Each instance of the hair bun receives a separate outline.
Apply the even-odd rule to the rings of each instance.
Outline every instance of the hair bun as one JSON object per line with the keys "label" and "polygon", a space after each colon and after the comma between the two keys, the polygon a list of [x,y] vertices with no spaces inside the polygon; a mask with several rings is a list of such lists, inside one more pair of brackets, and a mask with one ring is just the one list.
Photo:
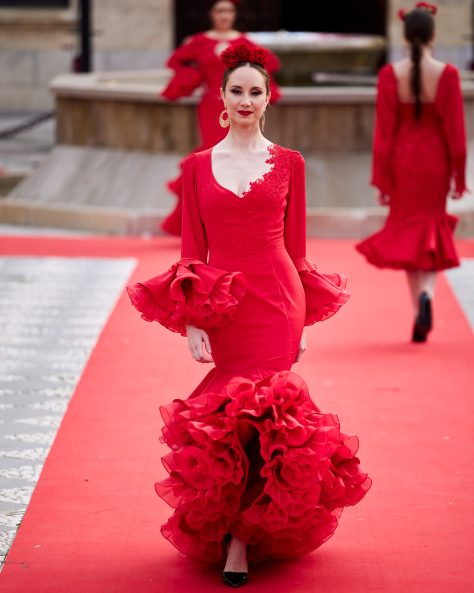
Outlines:
{"label": "hair bun", "polygon": [[221,52],[220,59],[227,69],[233,69],[239,64],[248,62],[253,63],[265,68],[268,58],[268,50],[261,47],[253,47],[245,44],[241,44],[235,47],[230,46]]}

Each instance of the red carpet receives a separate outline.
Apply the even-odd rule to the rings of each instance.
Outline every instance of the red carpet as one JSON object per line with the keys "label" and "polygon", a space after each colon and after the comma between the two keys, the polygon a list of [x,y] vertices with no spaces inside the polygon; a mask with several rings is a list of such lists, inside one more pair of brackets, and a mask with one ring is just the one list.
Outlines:
{"label": "red carpet", "polygon": [[[313,397],[323,410],[337,412],[345,430],[360,435],[362,463],[374,480],[373,488],[361,504],[344,512],[336,535],[316,553],[292,562],[262,566],[253,572],[246,590],[341,592],[466,593],[473,590],[472,561],[472,435],[474,342],[472,332],[444,278],[440,280],[435,307],[435,330],[428,345],[409,344],[411,309],[402,273],[378,271],[368,266],[349,242],[312,241],[308,253],[323,269],[347,272],[352,300],[335,318],[309,329],[309,348],[304,361],[294,368],[307,380]],[[158,532],[170,510],[154,494],[153,483],[165,475],[161,465],[159,404],[189,393],[208,369],[193,362],[188,354],[185,340],[139,318],[124,292],[99,340],[69,407],[0,578],[4,593],[170,593],[223,591],[217,572],[182,559]],[[2,238],[0,252],[5,255],[38,255],[136,257],[140,260],[132,280],[144,279],[161,271],[178,256],[176,239],[144,241],[133,239]],[[474,242],[461,244],[462,255],[474,257]]]}

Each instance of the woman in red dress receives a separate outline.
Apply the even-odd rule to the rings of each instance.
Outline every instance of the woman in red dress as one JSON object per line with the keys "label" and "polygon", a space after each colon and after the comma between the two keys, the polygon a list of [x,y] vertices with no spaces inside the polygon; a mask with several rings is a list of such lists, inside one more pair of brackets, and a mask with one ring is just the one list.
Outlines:
{"label": "woman in red dress", "polygon": [[415,311],[412,342],[425,342],[432,327],[432,301],[437,271],[460,265],[453,240],[457,218],[446,212],[447,196],[458,200],[466,190],[465,180],[466,144],[463,102],[458,70],[453,66],[432,58],[430,47],[434,37],[434,17],[436,7],[420,2],[415,9],[400,14],[404,22],[404,34],[411,51],[411,57],[382,68],[379,75],[375,134],[374,138],[372,183],[378,190],[378,201],[391,207],[384,229],[357,244],[357,248],[374,266],[406,270]]}
{"label": "woman in red dress", "polygon": [[225,562],[223,577],[228,586],[239,586],[247,581],[247,562],[256,563],[268,558],[288,558],[313,551],[333,534],[343,507],[357,503],[370,488],[370,478],[360,470],[357,452],[358,440],[341,432],[337,416],[322,413],[311,400],[305,382],[290,369],[305,349],[304,326],[329,318],[348,300],[344,275],[320,273],[305,257],[305,163],[300,153],[271,143],[262,135],[259,124],[270,99],[269,75],[264,68],[265,50],[242,46],[222,52],[226,69],[221,91],[231,131],[217,146],[190,155],[183,165],[183,226],[181,259],[162,275],[127,288],[132,302],[146,321],[155,321],[186,337],[194,360],[204,363],[214,362],[215,366],[186,400],[177,399],[161,409],[165,425],[162,438],[172,451],[162,459],[170,477],[156,484],[156,492],[176,510],[162,529],[163,535],[186,555],[202,561]]}
{"label": "woman in red dress", "polygon": [[[197,151],[209,148],[224,138],[227,132],[219,123],[219,115],[223,109],[223,105],[219,90],[224,72],[224,68],[219,58],[220,53],[228,47],[235,47],[244,43],[252,47],[257,47],[246,36],[233,28],[238,0],[213,0],[209,15],[212,23],[212,29],[192,36],[171,55],[167,63],[167,67],[174,70],[174,76],[161,95],[171,101],[191,94],[197,87],[204,86],[204,91],[198,107],[198,121],[201,139],[201,145]],[[164,231],[170,234],[181,235],[182,200],[182,174],[168,183],[168,188],[179,198],[176,207],[163,222],[161,226]],[[269,54],[267,69],[271,74],[279,69],[279,62],[275,54]],[[278,100],[280,92],[272,77],[271,80],[272,103]]]}

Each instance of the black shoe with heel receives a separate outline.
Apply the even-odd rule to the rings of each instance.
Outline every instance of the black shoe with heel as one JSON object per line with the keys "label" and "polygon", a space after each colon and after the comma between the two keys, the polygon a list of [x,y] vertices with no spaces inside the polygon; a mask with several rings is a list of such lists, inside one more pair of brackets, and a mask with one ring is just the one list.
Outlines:
{"label": "black shoe with heel", "polygon": [[433,323],[432,318],[431,297],[425,292],[421,292],[419,299],[419,312],[414,325],[412,337],[412,342],[422,343],[421,342],[426,342],[428,333],[431,331]]}
{"label": "black shoe with heel", "polygon": [[235,572],[223,571],[222,576],[223,582],[229,586],[235,588],[239,587],[245,584],[248,580],[248,572]]}

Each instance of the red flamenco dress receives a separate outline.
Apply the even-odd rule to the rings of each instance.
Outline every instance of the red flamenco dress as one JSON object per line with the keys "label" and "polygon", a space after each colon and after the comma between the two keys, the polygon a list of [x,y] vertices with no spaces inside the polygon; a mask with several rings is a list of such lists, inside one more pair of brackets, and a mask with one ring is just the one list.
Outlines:
{"label": "red flamenco dress", "polygon": [[[244,44],[250,47],[258,47],[243,34],[235,39],[225,42],[209,37],[206,33],[200,33],[191,37],[189,41],[176,49],[167,62],[167,67],[174,70],[174,75],[161,95],[171,101],[190,95],[197,87],[204,86],[204,91],[197,109],[199,130],[201,139],[201,146],[195,150],[200,151],[213,146],[222,140],[226,135],[228,130],[221,127],[219,123],[219,115],[225,109],[219,94],[225,68],[219,57],[220,53],[227,47],[235,47]],[[182,200],[182,174],[167,184],[170,191],[176,194],[178,201],[175,208],[162,223],[161,228],[169,234],[181,236]],[[271,103],[275,103],[281,96],[280,90],[274,80],[272,74],[279,69],[280,65],[278,59],[273,53],[268,51],[267,55],[266,68],[270,75]]]}
{"label": "red flamenco dress", "polygon": [[307,385],[291,368],[296,356],[303,327],[331,317],[348,300],[345,278],[338,273],[323,275],[305,257],[305,194],[304,161],[299,153],[273,144],[269,149],[270,170],[241,197],[220,185],[213,176],[210,149],[188,156],[183,167],[183,219],[182,258],[162,275],[127,288],[133,304],[147,321],[155,321],[184,336],[186,323],[208,331],[215,366],[187,399],[177,399],[161,409],[164,424],[162,441],[172,449],[162,460],[170,477],[156,484],[156,491],[175,511],[162,529],[163,535],[183,553],[197,560],[216,562],[223,560],[223,541],[229,532],[248,544],[249,562],[256,563],[268,558],[288,558],[313,551],[333,534],[343,507],[359,502],[370,487],[371,479],[361,471],[357,456],[358,440],[341,432],[337,416],[321,412],[310,398]]}
{"label": "red flamenco dress", "polygon": [[380,71],[378,83],[377,110],[373,152],[373,167],[372,184],[390,198],[390,212],[383,229],[357,244],[356,248],[376,267],[411,270],[436,271],[458,266],[459,261],[453,239],[457,218],[446,212],[446,202],[452,184],[460,195],[465,191],[466,139],[462,94],[457,68],[447,64],[442,72],[434,101],[423,103],[421,119],[415,119],[413,103],[399,101],[396,78],[392,65],[387,65]]}

